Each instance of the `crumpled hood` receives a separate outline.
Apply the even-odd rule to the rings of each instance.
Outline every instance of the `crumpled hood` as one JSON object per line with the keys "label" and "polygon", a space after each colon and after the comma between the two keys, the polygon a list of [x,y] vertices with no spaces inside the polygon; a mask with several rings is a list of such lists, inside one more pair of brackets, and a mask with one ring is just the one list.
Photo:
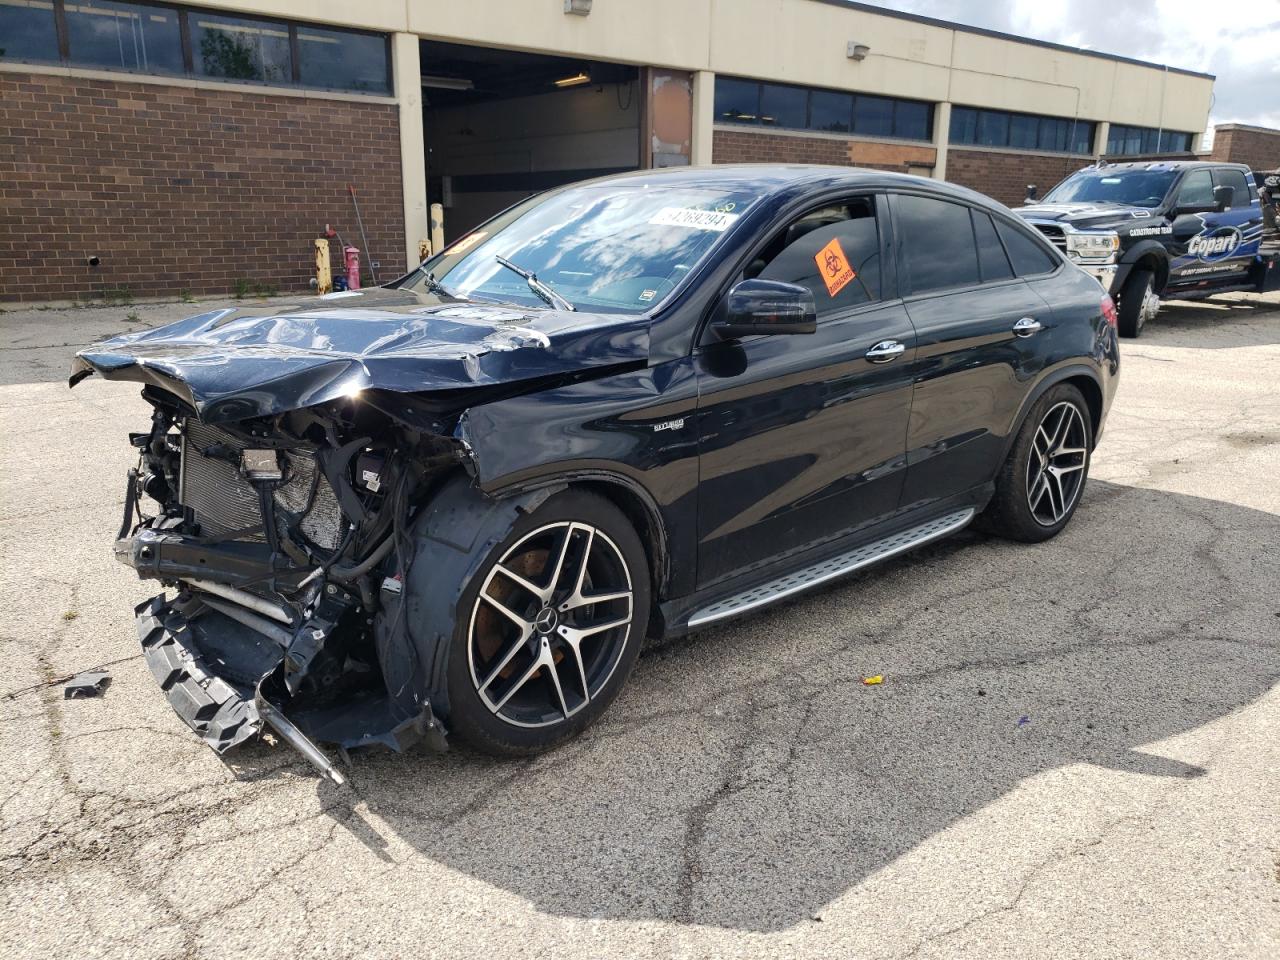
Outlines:
{"label": "crumpled hood", "polygon": [[1028,219],[1066,223],[1074,227],[1085,229],[1109,226],[1121,226],[1153,219],[1153,211],[1145,208],[1113,203],[1089,202],[1074,202],[1070,203],[1043,203],[1016,207],[1014,212]]}
{"label": "crumpled hood", "polygon": [[184,398],[209,424],[267,415],[317,404],[364,389],[414,393],[496,385],[648,359],[648,320],[638,316],[530,309],[479,303],[431,304],[409,291],[379,289],[312,299],[308,305],[270,309],[219,309],[151,330],[110,338],[79,351],[73,363],[70,386],[95,372],[107,378],[153,384]]}

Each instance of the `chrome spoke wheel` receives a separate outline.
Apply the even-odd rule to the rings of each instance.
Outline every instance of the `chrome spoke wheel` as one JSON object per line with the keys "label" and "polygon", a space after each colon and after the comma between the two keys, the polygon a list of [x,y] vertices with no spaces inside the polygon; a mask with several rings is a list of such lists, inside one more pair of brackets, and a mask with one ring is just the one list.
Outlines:
{"label": "chrome spoke wheel", "polygon": [[484,707],[506,722],[523,727],[544,727],[563,722],[585,708],[605,687],[621,659],[631,631],[635,603],[631,574],[620,549],[602,530],[583,522],[563,521],[537,528],[508,549],[486,574],[472,610],[468,634],[468,653],[471,679]]}
{"label": "chrome spoke wheel", "polygon": [[1083,486],[1088,458],[1086,429],[1081,411],[1075,404],[1063,401],[1055,405],[1047,412],[1036,430],[1027,464],[1026,485],[1028,506],[1035,520],[1043,526],[1053,526],[1059,523],[1073,508]]}

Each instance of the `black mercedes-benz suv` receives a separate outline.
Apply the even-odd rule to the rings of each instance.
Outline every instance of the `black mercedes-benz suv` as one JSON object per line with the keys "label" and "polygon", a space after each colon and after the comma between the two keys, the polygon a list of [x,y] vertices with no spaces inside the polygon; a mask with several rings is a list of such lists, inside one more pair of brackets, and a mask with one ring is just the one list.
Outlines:
{"label": "black mercedes-benz suv", "polygon": [[288,308],[222,310],[96,344],[77,354],[72,375],[138,381],[153,411],[149,428],[129,436],[139,455],[115,549],[120,560],[169,589],[136,610],[145,659],[179,715],[219,752],[270,726],[336,781],[342,777],[317,744],[403,746],[423,737],[439,748],[449,735],[502,755],[542,750],[584,729],[618,695],[644,640],[723,621],[956,531],[980,516],[993,532],[1026,542],[1055,536],[1075,512],[1118,376],[1116,317],[1110,297],[1020,218],[979,194],[927,179],[834,167],[729,166],[639,173],[570,186],[521,202],[386,288],[330,295]]}

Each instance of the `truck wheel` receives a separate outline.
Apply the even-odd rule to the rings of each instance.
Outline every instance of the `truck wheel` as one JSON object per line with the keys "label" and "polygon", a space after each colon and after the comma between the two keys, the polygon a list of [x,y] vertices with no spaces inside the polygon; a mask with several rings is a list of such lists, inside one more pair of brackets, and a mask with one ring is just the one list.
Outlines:
{"label": "truck wheel", "polygon": [[1118,330],[1121,337],[1134,338],[1139,336],[1145,323],[1155,317],[1160,305],[1159,298],[1155,291],[1154,273],[1148,269],[1135,269],[1130,274],[1122,287],[1118,309]]}
{"label": "truck wheel", "polygon": [[582,731],[614,701],[634,665],[649,618],[650,584],[645,549],[629,521],[612,503],[592,494],[572,489],[554,496],[530,514],[523,514],[474,575],[458,606],[448,670],[451,733],[484,752],[508,756],[530,755],[557,745]]}

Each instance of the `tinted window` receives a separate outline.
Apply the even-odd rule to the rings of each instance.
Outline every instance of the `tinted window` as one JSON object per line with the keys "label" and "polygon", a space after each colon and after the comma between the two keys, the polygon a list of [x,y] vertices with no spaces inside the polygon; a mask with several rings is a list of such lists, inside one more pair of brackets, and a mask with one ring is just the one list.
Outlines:
{"label": "tinted window", "polygon": [[811,93],[809,127],[816,130],[835,132],[847,132],[851,131],[852,103],[852,95],[816,90]]}
{"label": "tinted window", "polygon": [[1214,172],[1217,185],[1232,187],[1234,191],[1231,206],[1236,207],[1248,205],[1250,201],[1250,193],[1243,173],[1239,170],[1227,169],[1220,169]]}
{"label": "tinted window", "polygon": [[763,255],[764,265],[747,273],[763,278],[802,285],[813,291],[820,319],[880,298],[879,240],[874,209],[869,201],[861,200],[814,211],[791,224]]}
{"label": "tinted window", "polygon": [[385,94],[390,92],[387,67],[387,44],[382,36],[331,30],[299,25],[297,31],[300,83],[312,86]]}
{"label": "tinted window", "polygon": [[1177,203],[1180,206],[1202,206],[1214,205],[1213,185],[1209,169],[1200,169],[1189,172],[1184,178],[1179,188]]}
{"label": "tinted window", "polygon": [[973,144],[977,142],[978,110],[962,107],[953,107],[951,115],[951,122],[949,136],[950,142],[962,144]]}
{"label": "tinted window", "polygon": [[717,120],[742,123],[757,123],[759,116],[759,83],[735,79],[717,77],[715,81],[715,111]]}
{"label": "tinted window", "polygon": [[271,83],[289,83],[292,79],[289,37],[287,25],[263,21],[214,15],[193,11],[189,14],[194,72],[198,75],[237,80],[261,81]]}
{"label": "tinted window", "polygon": [[855,101],[854,132],[866,136],[893,136],[893,101],[885,98],[862,96],[858,96]]}
{"label": "tinted window", "polygon": [[931,108],[930,104],[908,101],[898,101],[896,105],[894,136],[900,138],[923,140],[930,139],[931,117]]}
{"label": "tinted window", "polygon": [[805,128],[806,122],[807,90],[800,88],[764,83],[761,87],[760,112],[760,121],[766,125],[793,128]]}
{"label": "tinted window", "polygon": [[1035,148],[1038,141],[1039,120],[1031,116],[1018,115],[1011,118],[1009,143],[1011,147]]}
{"label": "tinted window", "polygon": [[59,57],[53,6],[49,0],[0,0],[0,59],[11,60],[32,60],[57,61]]}
{"label": "tinted window", "polygon": [[1012,278],[1013,272],[1004,248],[998,237],[990,216],[983,212],[975,209],[971,211],[982,280],[988,282]]}
{"label": "tinted window", "polygon": [[1022,229],[998,220],[997,227],[1016,274],[1021,277],[1043,274],[1054,270],[1060,262],[1055,255],[1045,250],[1041,244]]}
{"label": "tinted window", "polygon": [[917,196],[901,195],[896,198],[898,227],[902,234],[902,248],[912,293],[917,293],[980,283],[977,254],[968,208],[957,204]]}
{"label": "tinted window", "polygon": [[995,146],[1006,146],[1009,141],[1009,114],[987,111],[981,111],[978,127],[978,143],[982,145]]}
{"label": "tinted window", "polygon": [[178,13],[176,9],[107,0],[79,0],[65,6],[70,62],[84,65],[144,72],[182,74],[184,70]]}

